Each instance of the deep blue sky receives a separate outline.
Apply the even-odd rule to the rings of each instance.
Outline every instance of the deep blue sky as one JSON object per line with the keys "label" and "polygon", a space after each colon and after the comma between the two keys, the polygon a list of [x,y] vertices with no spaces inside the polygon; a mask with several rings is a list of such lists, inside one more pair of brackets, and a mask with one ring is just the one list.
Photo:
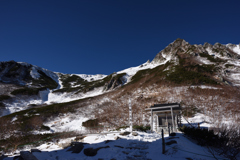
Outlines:
{"label": "deep blue sky", "polygon": [[228,43],[239,44],[240,40],[240,1],[202,0],[112,0],[14,0],[0,0],[0,61],[5,61],[12,60],[30,63],[54,71],[66,73],[103,74],[109,74],[130,67],[139,65],[154,58],[157,53],[174,40],[178,38],[184,39],[191,44],[202,44],[205,42],[214,43],[219,42],[224,44]]}

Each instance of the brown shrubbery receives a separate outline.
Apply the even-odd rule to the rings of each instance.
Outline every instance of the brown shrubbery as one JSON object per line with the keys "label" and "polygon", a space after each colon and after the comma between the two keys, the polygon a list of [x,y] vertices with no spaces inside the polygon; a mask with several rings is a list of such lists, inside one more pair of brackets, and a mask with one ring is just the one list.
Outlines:
{"label": "brown shrubbery", "polygon": [[[99,96],[88,98],[67,103],[47,105],[41,108],[34,108],[23,111],[4,117],[0,117],[0,137],[3,141],[6,135],[14,135],[14,130],[20,131],[25,134],[29,133],[33,130],[39,129],[41,130],[43,123],[52,120],[57,117],[64,114],[73,114],[79,116],[88,117],[91,119],[98,119],[98,126],[102,126],[110,128],[116,128],[129,125],[129,98],[131,101],[133,120],[133,125],[145,125],[149,124],[150,117],[150,113],[145,111],[145,109],[156,103],[172,103],[176,102],[180,103],[185,110],[185,115],[190,117],[199,112],[204,114],[210,117],[209,122],[214,124],[216,128],[220,127],[220,124],[226,120],[230,120],[238,126],[240,122],[239,103],[240,105],[240,93],[237,88],[226,86],[215,85],[210,86],[216,88],[201,88],[182,84],[180,85],[162,80],[161,77],[154,75],[157,73],[153,72],[142,78],[140,78],[135,82],[119,88],[117,90],[109,92]],[[12,123],[12,119],[16,116],[17,120]],[[161,67],[156,69],[162,69]]]}

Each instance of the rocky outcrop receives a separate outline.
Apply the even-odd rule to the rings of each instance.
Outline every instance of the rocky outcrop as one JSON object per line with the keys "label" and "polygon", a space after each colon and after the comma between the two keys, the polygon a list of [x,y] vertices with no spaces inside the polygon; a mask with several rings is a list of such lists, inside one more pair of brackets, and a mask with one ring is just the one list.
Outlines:
{"label": "rocky outcrop", "polygon": [[121,75],[115,74],[113,74],[111,80],[107,83],[105,85],[104,90],[112,90],[117,87],[121,86],[125,83],[124,80],[123,76],[126,74],[119,74]]}
{"label": "rocky outcrop", "polygon": [[[182,39],[178,39],[173,42],[169,44],[166,48],[159,52],[155,57],[152,62],[153,63],[165,64],[167,62],[171,62],[171,66],[183,66],[187,70],[196,72],[197,66],[210,67],[211,64],[213,66],[210,77],[222,77],[221,80],[214,78],[215,81],[222,83],[220,84],[226,83],[226,80],[223,79],[228,79],[227,84],[234,85],[240,85],[240,81],[238,77],[240,68],[238,64],[239,64],[240,54],[240,50],[239,45],[229,44],[225,45],[218,43],[216,43],[213,45],[209,43],[204,43],[204,45],[198,45],[196,44],[192,45]],[[230,71],[226,74],[225,69],[227,69]],[[205,69],[206,72],[211,70]]]}
{"label": "rocky outcrop", "polygon": [[[195,53],[196,47],[194,45],[190,45],[189,43],[184,40],[179,38],[180,39],[178,39],[171,43],[164,49],[157,54],[153,60],[154,63],[162,63],[166,61],[167,60],[171,61],[172,60],[176,61],[178,60],[178,56],[183,56],[183,55],[188,57],[193,56],[194,56],[194,51]],[[185,54],[186,53],[188,54]]]}
{"label": "rocky outcrop", "polygon": [[126,132],[122,132],[118,135],[124,136],[128,135],[132,132],[124,131]]}
{"label": "rocky outcrop", "polygon": [[200,54],[198,53],[203,53],[214,56],[216,54],[218,54],[223,57],[236,59],[240,59],[240,55],[232,50],[238,45],[230,44],[225,45],[218,43],[216,43],[213,45],[206,42],[204,45],[196,45],[198,44],[190,45],[189,43],[182,39],[178,38],[178,39],[171,43],[164,49],[157,54],[153,60],[154,63],[162,63],[166,61],[166,60],[173,61],[177,61],[179,57],[186,58],[197,56]]}
{"label": "rocky outcrop", "polygon": [[39,87],[45,87],[49,88],[54,89],[58,87],[58,85],[56,81],[58,77],[55,73],[39,67],[27,63],[11,61],[7,61],[5,62],[0,62],[0,82],[24,86]]}
{"label": "rocky outcrop", "polygon": [[22,65],[14,61],[9,61],[7,62],[1,62],[0,65],[0,80],[3,82],[7,83],[11,83],[20,85],[24,85],[28,82],[29,82],[31,78],[29,70],[30,70],[31,66]]}

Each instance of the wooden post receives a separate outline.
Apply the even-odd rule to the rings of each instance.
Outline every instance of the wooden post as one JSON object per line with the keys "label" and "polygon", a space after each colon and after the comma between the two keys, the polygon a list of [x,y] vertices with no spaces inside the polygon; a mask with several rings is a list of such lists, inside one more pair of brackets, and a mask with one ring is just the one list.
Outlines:
{"label": "wooden post", "polygon": [[166,153],[165,152],[165,146],[164,133],[163,128],[162,131],[162,154]]}
{"label": "wooden post", "polygon": [[132,124],[133,126],[132,119],[132,112],[131,99],[129,99],[129,127],[130,127],[129,131],[132,132]]}
{"label": "wooden post", "polygon": [[173,111],[171,106],[171,110],[172,122],[172,129],[174,132],[175,128],[173,117]]}
{"label": "wooden post", "polygon": [[151,129],[153,132],[153,112],[151,108]]}
{"label": "wooden post", "polygon": [[170,125],[167,126],[169,135],[170,137],[170,126],[169,128]]}
{"label": "wooden post", "polygon": [[182,121],[181,123],[182,118],[181,113],[179,115],[180,127],[182,127]]}

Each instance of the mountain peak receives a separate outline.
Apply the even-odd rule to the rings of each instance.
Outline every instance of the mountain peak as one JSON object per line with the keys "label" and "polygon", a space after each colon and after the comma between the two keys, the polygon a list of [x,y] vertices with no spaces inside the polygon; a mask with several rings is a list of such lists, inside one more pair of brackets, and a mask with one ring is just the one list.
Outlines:
{"label": "mountain peak", "polygon": [[174,43],[179,42],[183,43],[182,42],[186,43],[186,41],[184,39],[178,38],[174,41],[172,42]]}
{"label": "mountain peak", "polygon": [[[229,58],[240,59],[240,50],[238,46],[239,45],[235,45],[231,44],[226,45],[219,43],[218,42],[213,45],[209,43],[205,42],[204,45],[198,45],[196,44],[192,45],[185,41],[184,39],[178,38],[157,54],[153,60],[154,63],[165,63],[168,61],[178,61],[179,57],[184,58],[191,58],[195,57],[200,54],[206,53],[209,55],[215,55],[217,54],[219,58],[226,57],[224,58]],[[212,61],[214,61],[213,58]]]}
{"label": "mountain peak", "polygon": [[177,53],[182,52],[183,52],[188,49],[191,45],[183,39],[179,38],[176,39],[176,40],[169,44],[166,48],[159,52],[153,60],[153,63],[164,63],[169,60],[172,59],[176,59],[175,57]]}
{"label": "mountain peak", "polygon": [[41,88],[42,87],[53,88],[51,89],[57,88],[58,84],[57,85],[58,77],[54,72],[42,68],[37,66],[32,65],[28,63],[22,62],[16,62],[12,60],[13,61],[9,61],[1,62],[0,65],[0,82],[25,86]]}

